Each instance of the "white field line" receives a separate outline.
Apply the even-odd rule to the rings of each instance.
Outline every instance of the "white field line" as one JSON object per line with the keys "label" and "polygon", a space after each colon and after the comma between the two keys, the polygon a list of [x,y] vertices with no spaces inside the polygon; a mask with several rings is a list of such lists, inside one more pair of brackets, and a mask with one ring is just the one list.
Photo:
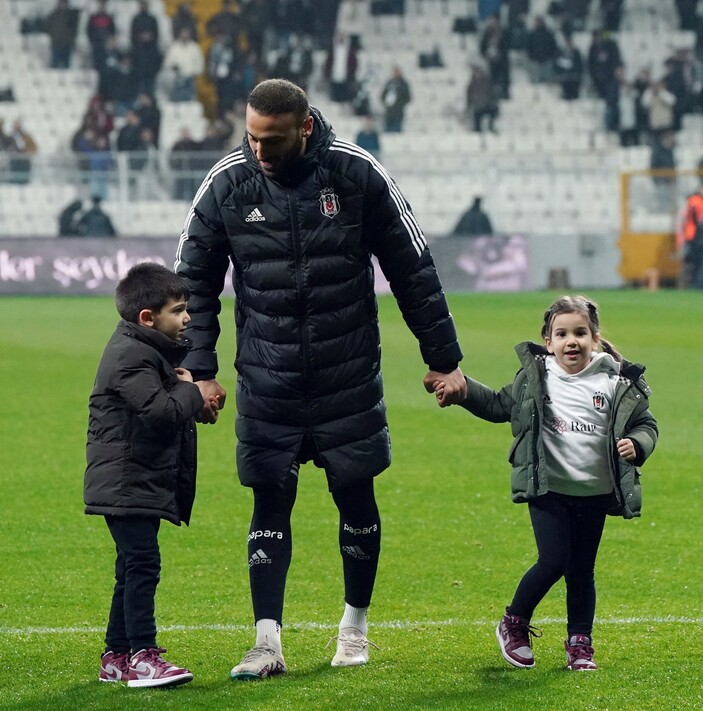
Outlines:
{"label": "white field line", "polygon": [[[402,620],[370,623],[370,628],[393,629],[409,629],[433,627],[464,626],[495,626],[496,620],[475,620],[449,619],[447,620],[430,620],[406,621]],[[104,627],[28,627],[22,628],[0,627],[0,636],[57,635],[84,634],[92,634],[104,632]],[[703,624],[703,617],[693,617],[661,616],[663,617],[639,617],[596,619],[596,625],[628,625]],[[182,631],[221,631],[228,632],[251,631],[254,625],[218,624],[205,624],[201,625],[173,625],[160,627],[159,632]],[[285,624],[285,628],[301,630],[333,630],[337,628],[337,624],[323,624],[311,622]],[[536,622],[541,625],[556,623],[562,624],[566,621],[561,618],[539,618]]]}

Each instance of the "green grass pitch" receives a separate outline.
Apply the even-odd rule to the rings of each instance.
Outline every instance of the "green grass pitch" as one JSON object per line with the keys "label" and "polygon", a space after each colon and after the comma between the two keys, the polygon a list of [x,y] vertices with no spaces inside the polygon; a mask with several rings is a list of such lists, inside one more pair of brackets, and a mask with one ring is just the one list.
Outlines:
{"label": "green grass pitch", "polygon": [[[231,683],[228,672],[254,640],[245,554],[252,495],[237,483],[234,467],[234,396],[232,302],[224,303],[220,346],[221,380],[232,395],[218,425],[199,427],[199,486],[191,528],[162,527],[163,578],[157,594],[157,621],[168,658],[192,668],[194,682],[170,691],[132,689],[96,681],[112,584],[113,548],[102,518],[83,515],[82,498],[87,401],[100,353],[117,319],[111,298],[2,298],[2,497],[0,509],[0,710],[282,709],[619,709],[703,709],[700,641],[703,570],[701,563],[701,403],[703,399],[703,294],[699,292],[613,290],[588,293],[599,302],[604,333],[628,357],[645,363],[653,394],[650,405],[660,424],[660,445],[644,469],[644,517],[633,522],[609,517],[597,566],[598,603],[594,642],[601,669],[590,675],[564,672],[564,587],[559,583],[538,608],[534,621],[545,633],[535,644],[537,664],[533,670],[512,669],[501,660],[493,630],[523,571],[534,561],[534,546],[526,508],[509,502],[509,426],[483,423],[457,407],[441,411],[420,385],[425,366],[392,298],[380,298],[384,374],[393,446],[393,466],[376,480],[383,525],[383,547],[368,636],[379,646],[364,668],[331,669],[328,643],[344,607],[335,511],[321,472],[306,464],[293,517],[294,553],[287,591],[283,639],[289,675],[258,683]],[[542,314],[556,293],[448,295],[465,353],[464,371],[496,388],[510,381],[518,366],[512,346],[523,339],[538,339]]]}

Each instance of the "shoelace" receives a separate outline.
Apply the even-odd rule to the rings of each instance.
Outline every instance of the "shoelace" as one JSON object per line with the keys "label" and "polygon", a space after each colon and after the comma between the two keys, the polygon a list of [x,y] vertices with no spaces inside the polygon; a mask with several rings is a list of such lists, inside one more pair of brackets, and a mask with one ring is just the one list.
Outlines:
{"label": "shoelace", "polygon": [[143,659],[149,663],[153,663],[164,662],[160,655],[165,653],[167,650],[164,648],[150,648],[145,651]]}
{"label": "shoelace", "polygon": [[530,623],[506,621],[506,627],[510,636],[518,642],[522,643],[523,642],[529,646],[530,646],[530,642],[529,637],[532,636],[536,638],[539,638],[543,636],[542,630],[529,624]]}
{"label": "shoelace", "polygon": [[246,653],[242,663],[250,662],[254,660],[263,654],[271,655],[275,655],[276,651],[270,647],[262,646],[255,646]]}
{"label": "shoelace", "polygon": [[[374,648],[380,651],[380,647],[368,639],[364,636],[354,639],[345,635],[342,641],[348,648],[351,653],[355,655],[363,652],[364,648],[370,645]],[[325,649],[329,647],[332,643],[340,638],[340,635],[334,635],[328,642]]]}
{"label": "shoelace", "polygon": [[580,660],[586,660],[591,661],[594,654],[594,648],[590,645],[586,643],[578,643],[573,645],[568,645],[568,651],[573,661]]}

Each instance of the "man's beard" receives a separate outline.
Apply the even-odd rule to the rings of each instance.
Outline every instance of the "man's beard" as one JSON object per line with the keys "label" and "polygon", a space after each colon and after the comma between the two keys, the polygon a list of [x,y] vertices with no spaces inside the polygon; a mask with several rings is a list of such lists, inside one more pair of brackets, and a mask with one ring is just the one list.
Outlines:
{"label": "man's beard", "polygon": [[295,143],[287,153],[277,158],[271,162],[271,168],[265,168],[260,164],[261,169],[267,177],[275,178],[285,175],[291,167],[300,156],[303,146],[303,137],[299,135]]}

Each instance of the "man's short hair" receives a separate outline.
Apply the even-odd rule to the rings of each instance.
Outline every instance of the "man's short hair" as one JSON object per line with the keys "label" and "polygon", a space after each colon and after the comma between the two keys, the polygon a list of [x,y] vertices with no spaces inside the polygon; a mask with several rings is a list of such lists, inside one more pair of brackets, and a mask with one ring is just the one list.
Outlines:
{"label": "man's short hair", "polygon": [[306,93],[294,83],[284,79],[269,79],[261,82],[252,90],[246,103],[257,113],[263,116],[269,116],[290,113],[294,114],[298,123],[302,125],[310,114],[310,107]]}
{"label": "man's short hair", "polygon": [[138,323],[140,310],[149,309],[157,313],[164,307],[169,300],[188,300],[190,292],[184,281],[173,272],[162,265],[151,262],[145,262],[134,265],[117,284],[115,295],[115,299],[117,310],[121,317],[129,322]]}

